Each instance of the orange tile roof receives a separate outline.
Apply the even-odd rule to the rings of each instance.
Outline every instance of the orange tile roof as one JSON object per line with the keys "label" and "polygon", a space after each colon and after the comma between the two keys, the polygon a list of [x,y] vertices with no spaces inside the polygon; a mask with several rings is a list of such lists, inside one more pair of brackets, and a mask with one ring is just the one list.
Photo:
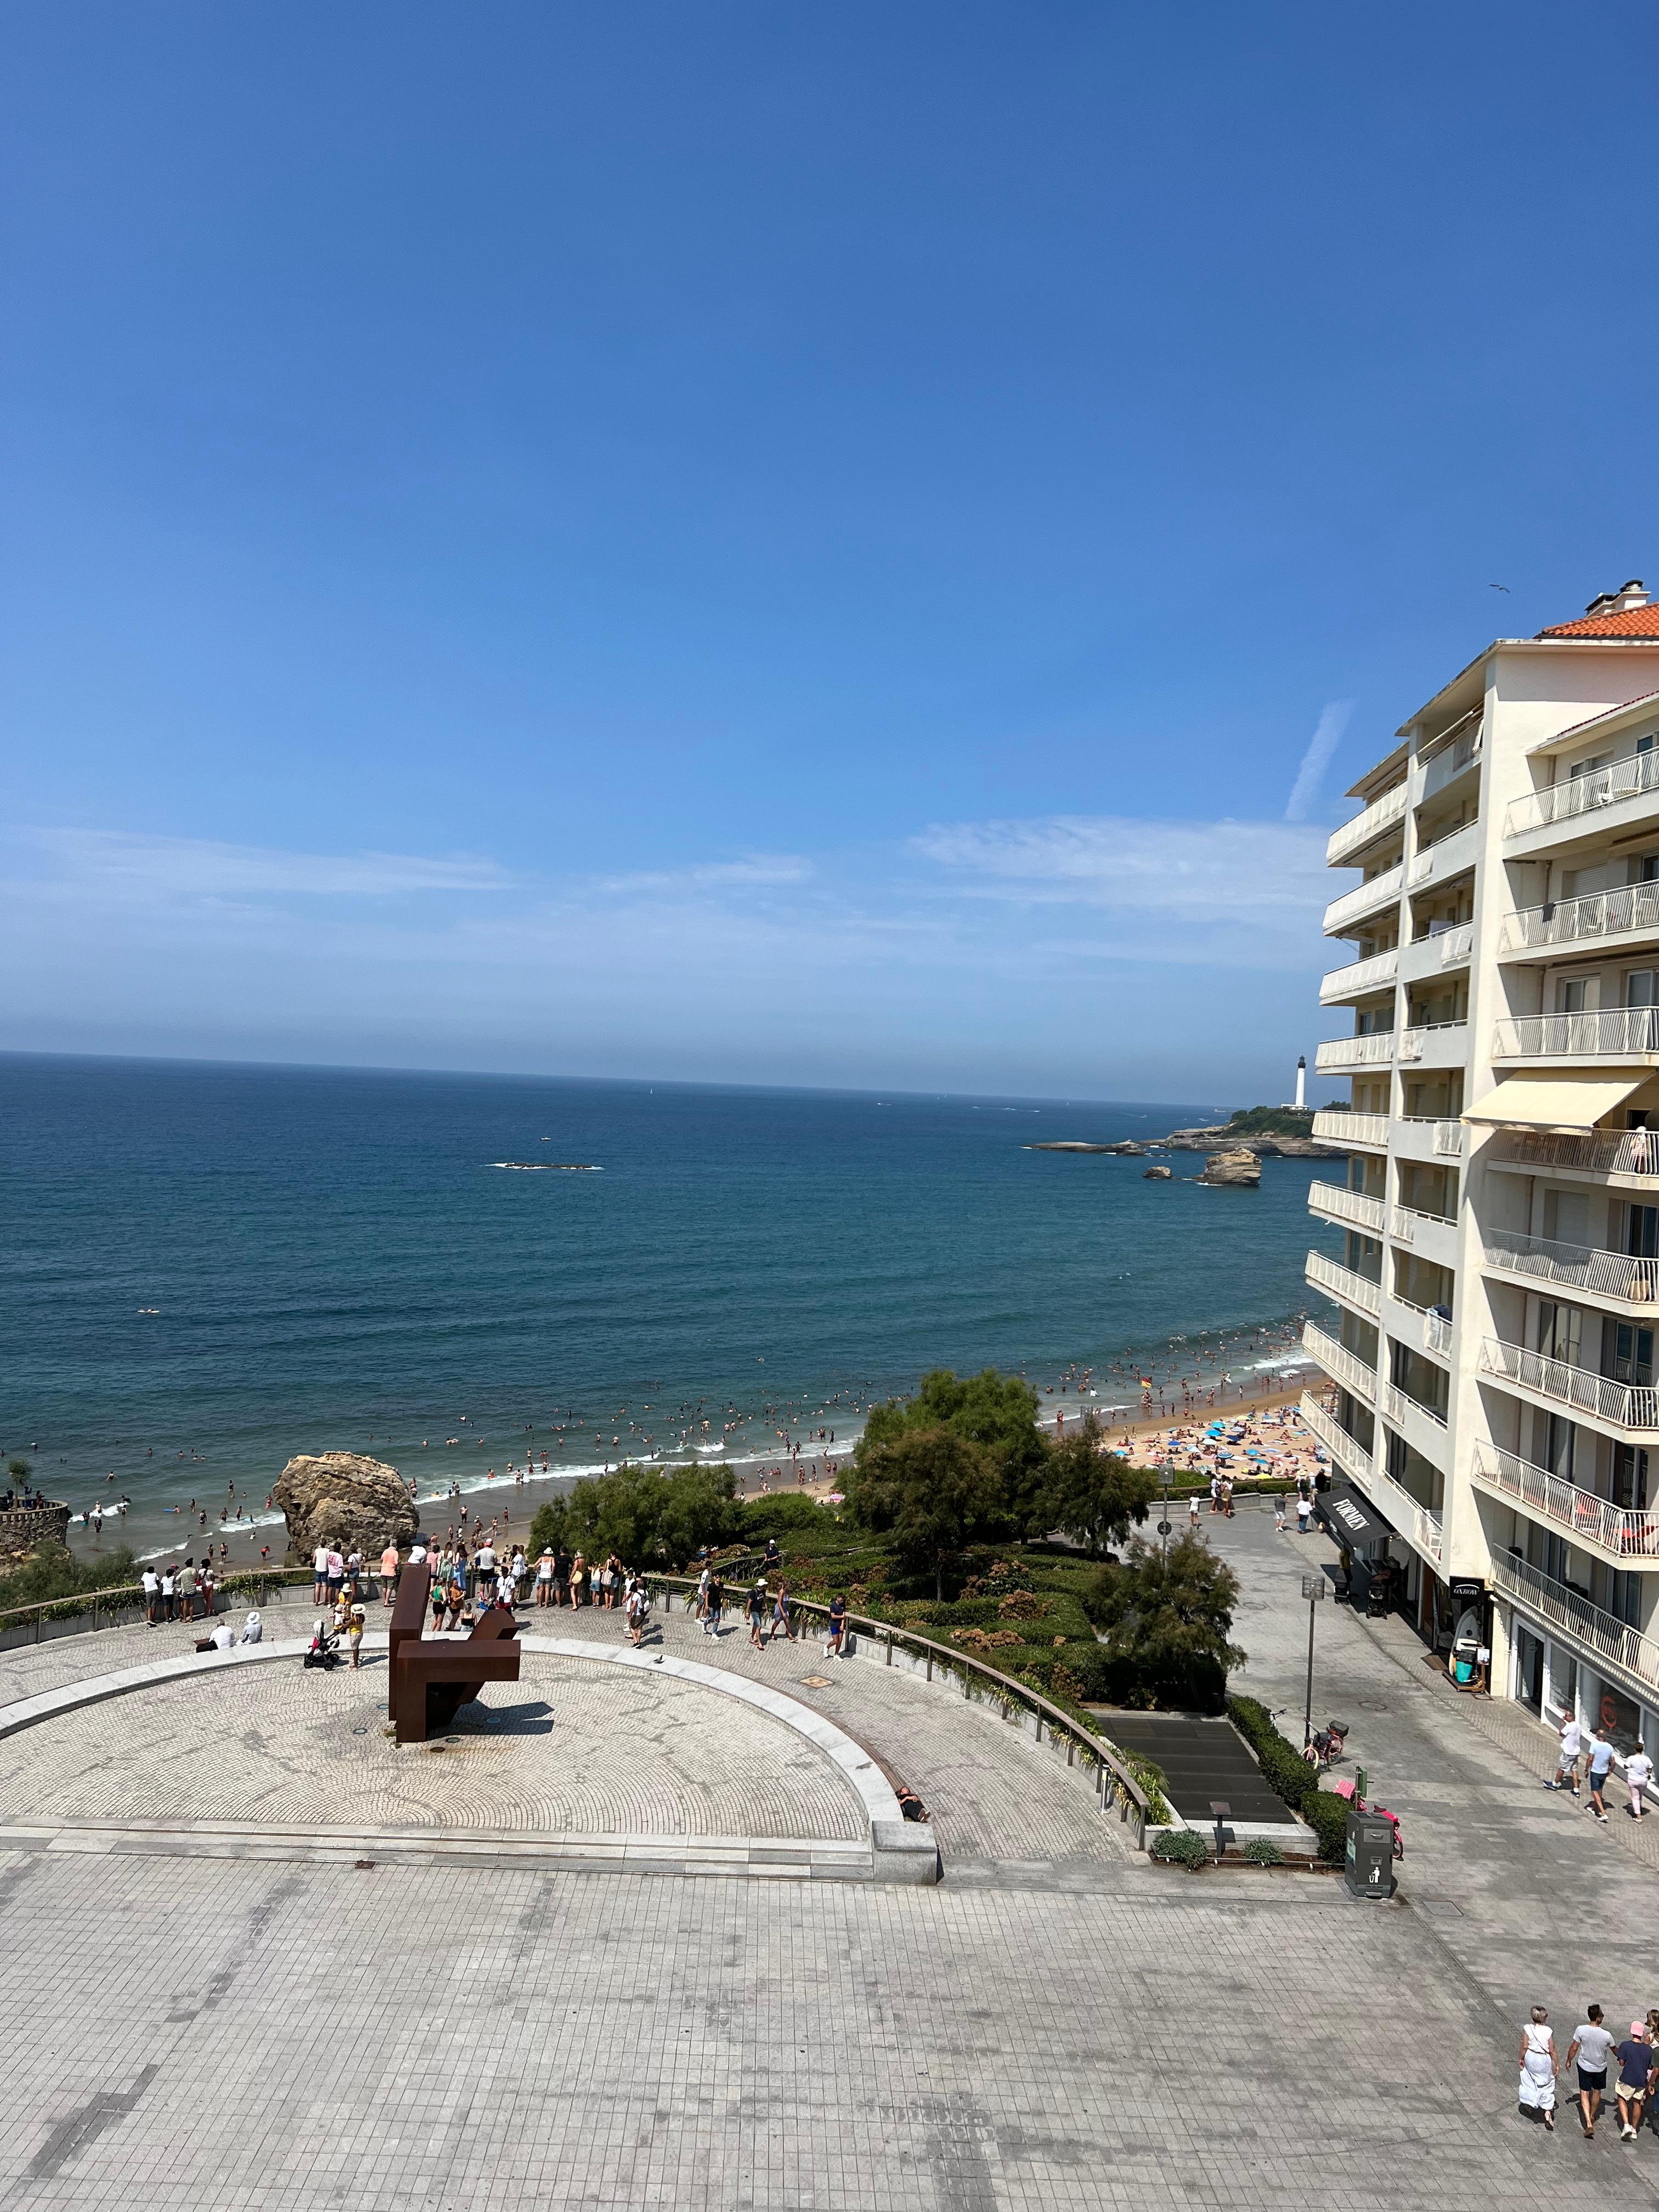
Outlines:
{"label": "orange tile roof", "polygon": [[1652,638],[1659,641],[1659,603],[1650,603],[1617,612],[1594,616],[1545,629],[1537,635],[1541,638],[1628,639]]}

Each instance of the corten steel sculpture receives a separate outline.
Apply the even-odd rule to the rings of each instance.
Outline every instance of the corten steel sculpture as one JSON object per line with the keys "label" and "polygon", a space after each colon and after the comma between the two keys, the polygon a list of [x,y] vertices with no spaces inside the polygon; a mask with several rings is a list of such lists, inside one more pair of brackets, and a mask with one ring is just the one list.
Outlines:
{"label": "corten steel sculpture", "polygon": [[431,1580],[429,1567],[423,1563],[405,1567],[400,1581],[389,1632],[388,1717],[394,1723],[398,1743],[421,1742],[448,1726],[460,1705],[478,1697],[486,1681],[520,1680],[521,1653],[514,1642],[517,1623],[511,1613],[494,1607],[485,1613],[464,1643],[423,1638]]}

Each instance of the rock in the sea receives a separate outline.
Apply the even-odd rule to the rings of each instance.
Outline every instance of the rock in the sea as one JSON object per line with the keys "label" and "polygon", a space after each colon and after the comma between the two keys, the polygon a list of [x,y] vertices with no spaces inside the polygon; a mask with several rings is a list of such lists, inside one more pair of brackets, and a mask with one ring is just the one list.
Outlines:
{"label": "rock in the sea", "polygon": [[275,1486],[272,1498],[286,1516],[290,1544],[298,1553],[307,1554],[320,1542],[378,1553],[390,1536],[401,1545],[408,1542],[419,1525],[417,1511],[405,1484],[395,1468],[376,1460],[344,1452],[331,1452],[291,1459]]}
{"label": "rock in the sea", "polygon": [[1245,1146],[1212,1153],[1199,1180],[1210,1184],[1249,1187],[1259,1186],[1261,1175],[1260,1158],[1255,1152]]}
{"label": "rock in the sea", "polygon": [[1172,1170],[1167,1166],[1162,1165],[1154,1165],[1143,1171],[1143,1179],[1172,1179]]}

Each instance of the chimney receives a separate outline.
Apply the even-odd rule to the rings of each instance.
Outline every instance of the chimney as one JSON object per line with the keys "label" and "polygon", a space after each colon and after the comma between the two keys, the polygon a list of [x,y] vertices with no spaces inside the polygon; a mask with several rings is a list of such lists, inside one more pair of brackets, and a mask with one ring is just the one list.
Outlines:
{"label": "chimney", "polygon": [[1586,617],[1606,616],[1646,605],[1650,600],[1642,579],[1628,580],[1617,592],[1601,593],[1586,607]]}

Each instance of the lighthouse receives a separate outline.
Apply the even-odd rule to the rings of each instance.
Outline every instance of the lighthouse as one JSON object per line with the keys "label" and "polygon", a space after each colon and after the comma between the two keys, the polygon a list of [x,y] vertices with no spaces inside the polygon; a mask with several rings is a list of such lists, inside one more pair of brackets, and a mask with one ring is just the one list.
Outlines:
{"label": "lighthouse", "polygon": [[1305,1110],[1306,1070],[1307,1066],[1305,1054],[1299,1056],[1297,1063],[1295,1091],[1295,1109],[1299,1111]]}

